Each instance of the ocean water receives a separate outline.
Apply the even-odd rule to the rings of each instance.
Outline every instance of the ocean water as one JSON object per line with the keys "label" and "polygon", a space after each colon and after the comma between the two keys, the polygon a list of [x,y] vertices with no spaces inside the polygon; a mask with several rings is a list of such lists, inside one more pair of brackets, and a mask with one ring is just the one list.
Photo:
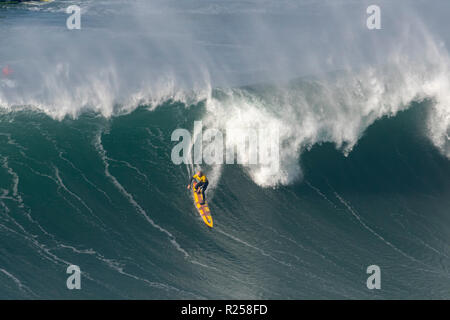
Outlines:
{"label": "ocean water", "polygon": [[[450,70],[448,48],[448,3],[418,1],[380,2],[382,25],[380,30],[367,30],[366,23],[368,2],[338,1],[92,1],[55,1],[48,3],[0,3],[0,238],[0,299],[450,299]],[[211,128],[224,132],[233,144],[241,138],[228,127],[278,129],[280,158],[278,170],[261,164],[190,165],[172,163],[171,154],[177,142],[170,139],[175,129],[184,128],[192,133],[195,121],[202,121],[205,130]],[[210,230],[198,216],[186,184],[195,169],[201,167],[210,179],[207,195],[215,225]],[[81,30],[66,29],[66,7],[73,4],[81,6]],[[81,290],[68,290],[66,267],[74,264],[81,268]],[[381,289],[367,289],[367,266],[381,267]]]}

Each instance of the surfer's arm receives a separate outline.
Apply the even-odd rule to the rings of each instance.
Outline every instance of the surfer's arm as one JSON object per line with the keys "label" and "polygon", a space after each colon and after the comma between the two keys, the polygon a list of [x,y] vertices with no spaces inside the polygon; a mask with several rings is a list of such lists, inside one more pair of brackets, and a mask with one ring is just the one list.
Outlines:
{"label": "surfer's arm", "polygon": [[190,179],[189,183],[187,187],[189,190],[192,184],[193,180],[195,180],[194,176],[193,175]]}

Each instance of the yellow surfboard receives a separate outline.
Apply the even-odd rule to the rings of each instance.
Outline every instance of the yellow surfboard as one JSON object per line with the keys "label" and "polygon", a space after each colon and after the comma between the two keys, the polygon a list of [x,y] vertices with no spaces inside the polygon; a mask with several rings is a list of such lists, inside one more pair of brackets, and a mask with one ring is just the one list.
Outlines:
{"label": "yellow surfboard", "polygon": [[197,182],[194,181],[192,191],[193,191],[194,203],[197,209],[197,210],[205,223],[207,225],[212,228],[213,226],[213,221],[207,201],[202,205],[200,204],[203,200],[203,196],[201,192],[197,194],[197,191],[195,187],[197,183]]}

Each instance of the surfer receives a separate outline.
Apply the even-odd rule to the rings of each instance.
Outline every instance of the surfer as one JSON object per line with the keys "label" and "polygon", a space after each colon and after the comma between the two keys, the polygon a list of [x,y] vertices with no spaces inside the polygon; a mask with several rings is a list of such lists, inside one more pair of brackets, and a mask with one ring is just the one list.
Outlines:
{"label": "surfer", "polygon": [[201,170],[196,173],[196,174],[192,176],[188,185],[187,188],[190,189],[192,183],[195,179],[198,182],[195,186],[195,190],[197,193],[201,192],[203,201],[202,199],[201,205],[205,204],[206,199],[205,192],[207,188],[209,183],[208,180],[202,171]]}

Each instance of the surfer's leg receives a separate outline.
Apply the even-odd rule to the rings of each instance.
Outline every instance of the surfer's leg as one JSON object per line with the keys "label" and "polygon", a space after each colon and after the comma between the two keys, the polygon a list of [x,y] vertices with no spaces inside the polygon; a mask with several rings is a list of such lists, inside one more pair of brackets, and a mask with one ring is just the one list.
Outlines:
{"label": "surfer's leg", "polygon": [[197,193],[201,193],[199,192],[203,189],[204,183],[205,182],[200,182],[198,183],[197,183],[196,187]]}
{"label": "surfer's leg", "polygon": [[202,198],[203,200],[201,204],[204,204],[206,200],[206,196],[205,192],[207,188],[208,184],[208,182],[206,182],[201,185]]}
{"label": "surfer's leg", "polygon": [[202,188],[201,191],[202,195],[202,199],[203,199],[201,203],[203,205],[205,203],[206,199],[205,192],[205,188]]}

